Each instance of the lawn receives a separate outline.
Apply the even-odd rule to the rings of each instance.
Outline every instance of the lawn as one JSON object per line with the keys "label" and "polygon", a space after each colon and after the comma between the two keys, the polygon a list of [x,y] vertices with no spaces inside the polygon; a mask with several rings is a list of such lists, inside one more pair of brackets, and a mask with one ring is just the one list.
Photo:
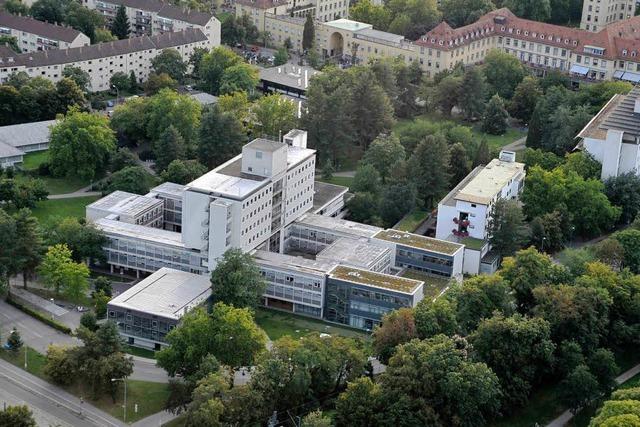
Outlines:
{"label": "lawn", "polygon": [[415,210],[403,217],[393,228],[395,229],[408,232],[415,232],[418,227],[428,218],[429,212],[421,210]]}
{"label": "lawn", "polygon": [[[56,178],[49,176],[36,176],[45,183],[46,187],[50,194],[62,194],[74,192],[91,184],[91,181],[87,179],[82,179],[75,177],[71,178],[67,177],[61,178]],[[37,169],[41,163],[49,160],[49,151],[39,151],[37,152],[29,153],[24,156],[22,167],[25,171],[32,171]]]}
{"label": "lawn", "polygon": [[65,199],[48,200],[38,202],[36,207],[32,211],[33,215],[39,220],[41,224],[51,224],[58,219],[61,219],[67,217],[74,217],[81,218],[85,216],[85,207],[99,198],[98,196],[90,196],[86,197],[82,197]]}
{"label": "lawn", "polygon": [[256,311],[255,320],[258,325],[265,331],[271,340],[275,340],[284,336],[290,336],[294,338],[299,338],[314,332],[320,333],[335,334],[343,336],[365,338],[366,334],[360,331],[344,327],[337,326],[333,324],[288,313],[281,312],[273,310],[258,308]]}
{"label": "lawn", "polygon": [[532,427],[536,425],[544,426],[550,421],[560,415],[565,409],[561,403],[559,397],[559,388],[557,384],[540,387],[534,391],[525,407],[520,408],[510,415],[505,417],[490,424],[493,427]]}
{"label": "lawn", "polygon": [[24,155],[23,160],[22,169],[27,170],[34,170],[38,168],[41,163],[48,161],[49,157],[49,153],[46,149],[45,151],[41,151],[28,153]]}
{"label": "lawn", "polygon": [[[162,410],[169,395],[169,384],[131,380],[127,380],[127,422],[134,422]],[[121,420],[123,419],[123,389],[121,385],[114,403],[110,396],[106,395],[95,400],[91,399],[89,390],[84,388],[84,384],[75,384],[68,387],[61,387],[70,393],[78,397],[83,397],[88,402],[102,410]],[[45,356],[28,347],[27,360],[27,372],[47,381],[44,374]],[[24,350],[22,349],[16,354],[0,349],[0,357],[18,367],[24,369]],[[135,404],[139,405],[135,413]]]}
{"label": "lawn", "polygon": [[123,351],[129,354],[140,357],[151,359],[155,359],[155,352],[152,350],[133,346],[127,345],[123,345]]}
{"label": "lawn", "polygon": [[351,177],[333,176],[332,178],[328,180],[324,179],[320,176],[318,176],[317,179],[319,181],[341,186],[350,187],[352,186],[353,180],[355,178]]}
{"label": "lawn", "polygon": [[423,290],[425,298],[434,298],[440,295],[446,288],[450,286],[451,280],[434,276],[432,276],[410,269],[405,269],[401,274],[401,276],[406,278],[423,281],[425,284]]}

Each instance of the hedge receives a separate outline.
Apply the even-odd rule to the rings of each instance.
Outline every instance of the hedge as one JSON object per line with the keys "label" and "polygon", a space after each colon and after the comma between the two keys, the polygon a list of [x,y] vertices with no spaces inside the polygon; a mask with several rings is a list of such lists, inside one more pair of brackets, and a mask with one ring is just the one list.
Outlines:
{"label": "hedge", "polygon": [[52,327],[68,335],[72,335],[72,329],[65,325],[52,319],[44,314],[30,308],[14,300],[8,295],[6,298],[6,302],[15,307],[35,318]]}

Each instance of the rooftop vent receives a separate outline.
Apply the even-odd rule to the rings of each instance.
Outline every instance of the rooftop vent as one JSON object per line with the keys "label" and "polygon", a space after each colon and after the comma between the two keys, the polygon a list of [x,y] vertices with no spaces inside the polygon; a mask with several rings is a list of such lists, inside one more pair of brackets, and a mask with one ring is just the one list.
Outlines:
{"label": "rooftop vent", "polygon": [[638,114],[639,112],[640,114],[640,99],[637,98],[635,101],[634,106],[634,113]]}
{"label": "rooftop vent", "polygon": [[512,151],[510,151],[502,150],[499,155],[499,160],[502,161],[512,163],[510,162],[515,162],[516,158],[516,153]]}

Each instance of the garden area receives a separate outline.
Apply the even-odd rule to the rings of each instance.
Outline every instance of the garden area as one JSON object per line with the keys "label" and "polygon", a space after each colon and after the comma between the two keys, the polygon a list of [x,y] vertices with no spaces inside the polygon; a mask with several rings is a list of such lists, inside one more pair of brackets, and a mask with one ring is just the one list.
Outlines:
{"label": "garden area", "polygon": [[[37,175],[36,177],[43,181],[50,195],[72,193],[90,185],[92,181],[76,177],[66,177],[58,178],[50,176]],[[41,164],[48,161],[48,151],[42,151],[25,154],[22,168],[25,172],[35,174]]]}
{"label": "garden area", "polygon": [[37,202],[36,207],[32,210],[32,214],[38,219],[41,224],[54,224],[63,218],[69,217],[84,218],[85,214],[85,207],[97,200],[100,196],[85,196],[87,197],[82,197],[62,199],[52,199]]}
{"label": "garden area", "polygon": [[255,321],[265,332],[271,340],[275,340],[284,336],[288,336],[297,339],[312,333],[321,333],[334,334],[347,337],[358,337],[363,338],[368,336],[360,331],[327,323],[322,321],[304,317],[289,313],[281,312],[273,310],[258,308],[255,314]]}

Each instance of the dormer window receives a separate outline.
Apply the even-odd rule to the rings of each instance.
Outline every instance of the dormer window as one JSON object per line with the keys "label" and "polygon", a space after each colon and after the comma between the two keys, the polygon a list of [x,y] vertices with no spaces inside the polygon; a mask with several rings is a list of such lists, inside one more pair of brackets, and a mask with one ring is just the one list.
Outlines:
{"label": "dormer window", "polygon": [[535,32],[533,32],[532,35],[532,37],[537,37],[537,33]]}
{"label": "dormer window", "polygon": [[517,33],[519,35],[521,32],[520,28],[519,30],[518,28],[516,31],[516,35]]}
{"label": "dormer window", "polygon": [[501,28],[501,31],[505,31],[505,27],[503,25]]}
{"label": "dormer window", "polygon": [[627,51],[625,48],[622,52],[623,57],[624,56],[627,56]]}
{"label": "dormer window", "polygon": [[545,37],[542,33],[540,36],[540,39],[544,40],[545,38]]}
{"label": "dormer window", "polygon": [[527,32],[526,30],[524,33],[525,36],[528,36],[529,34],[528,30]]}

